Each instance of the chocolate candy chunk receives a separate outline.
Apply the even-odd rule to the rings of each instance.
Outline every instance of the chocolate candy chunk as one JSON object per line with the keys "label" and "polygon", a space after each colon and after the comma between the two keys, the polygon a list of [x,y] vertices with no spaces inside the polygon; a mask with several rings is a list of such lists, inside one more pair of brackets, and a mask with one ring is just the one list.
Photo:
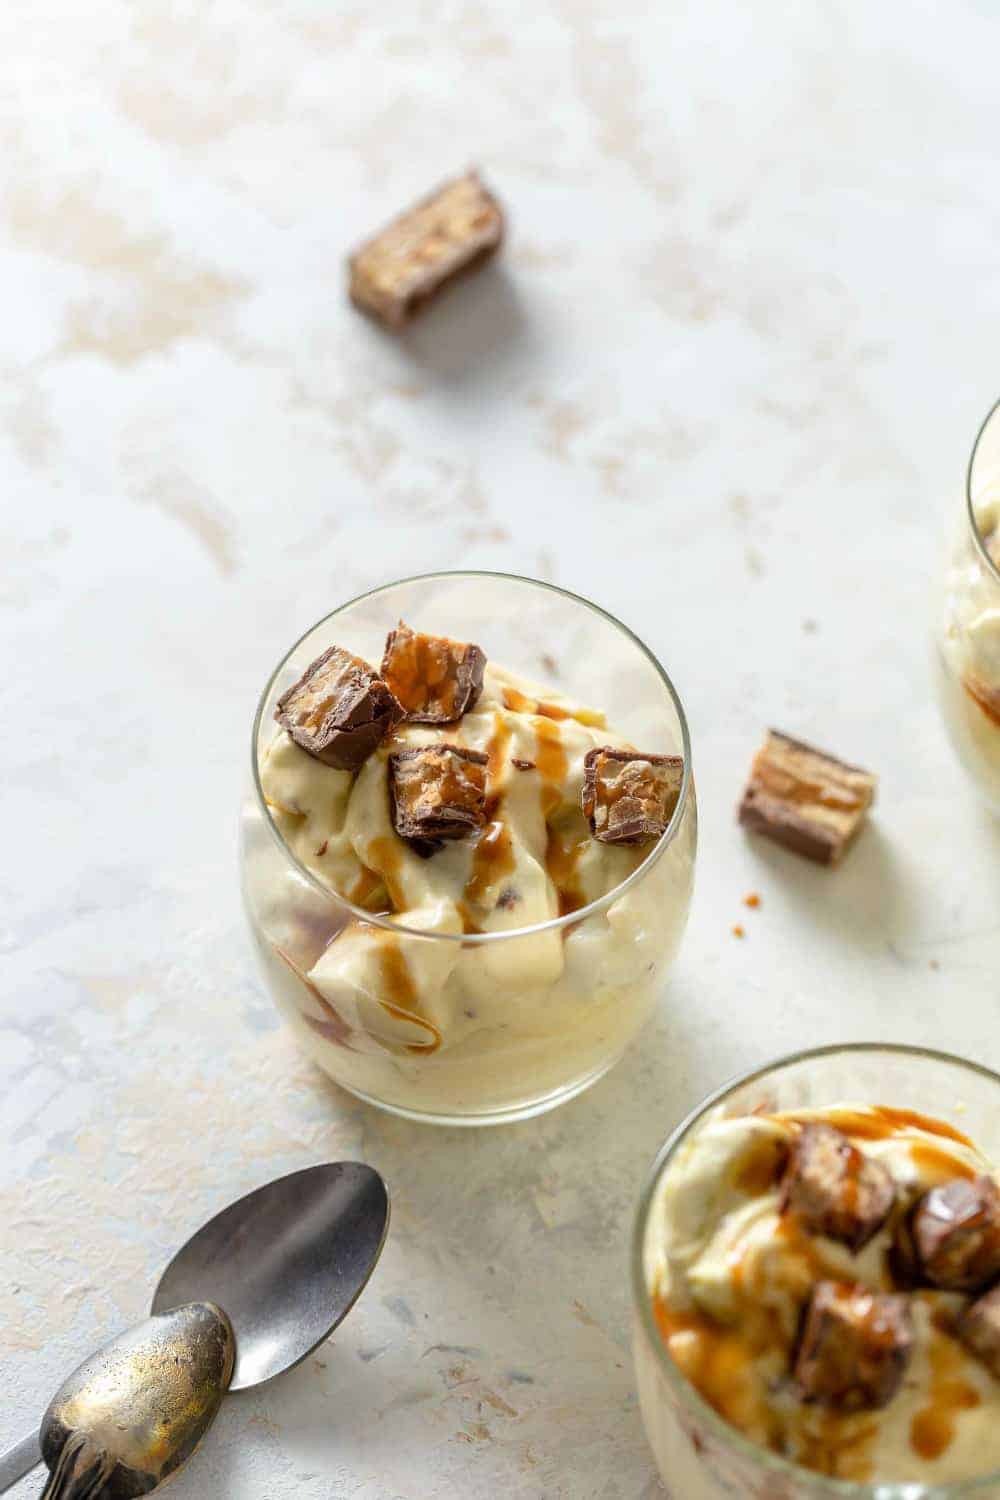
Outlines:
{"label": "chocolate candy chunk", "polygon": [[805,1317],[793,1374],[803,1398],[846,1413],[885,1407],[898,1389],[912,1351],[913,1329],[908,1299],[902,1295],[873,1293],[863,1286],[822,1280],[814,1287]]}
{"label": "chocolate candy chunk", "polygon": [[460,838],[484,825],[487,754],[456,746],[438,744],[395,752],[389,756],[389,783],[394,827],[398,835],[409,842],[418,854],[427,858],[441,847],[442,841]]}
{"label": "chocolate candy chunk", "polygon": [[738,811],[739,822],[751,831],[762,833],[781,845],[826,866],[837,863],[860,826],[874,798],[878,778],[774,730],[769,730],[765,744],[754,758],[750,778]]}
{"label": "chocolate candy chunk", "polygon": [[939,1288],[956,1291],[978,1291],[1000,1276],[1000,1193],[991,1177],[981,1176],[973,1180],[955,1178],[931,1189],[917,1202],[909,1226],[909,1235],[918,1267],[924,1279]]}
{"label": "chocolate candy chunk", "polygon": [[485,262],[499,248],[505,226],[501,207],[473,170],[443,185],[383,229],[349,257],[349,295],[356,306],[394,331],[403,327],[435,294],[456,277]]}
{"label": "chocolate candy chunk", "polygon": [[486,657],[478,646],[413,631],[401,621],[387,638],[381,669],[382,676],[412,722],[439,724],[455,722],[477,702],[482,692]]}
{"label": "chocolate candy chunk", "polygon": [[864,1247],[886,1220],[895,1201],[895,1183],[886,1168],[860,1151],[841,1131],[822,1123],[805,1123],[795,1141],[781,1186],[781,1212],[792,1210],[809,1233],[826,1236],[844,1243],[855,1253]]}
{"label": "chocolate candy chunk", "polygon": [[971,1304],[959,1318],[956,1329],[958,1337],[969,1350],[985,1363],[995,1378],[1000,1379],[1000,1284]]}
{"label": "chocolate candy chunk", "polygon": [[634,844],[657,839],[665,832],[678,802],[683,774],[682,757],[648,754],[598,746],[585,755],[582,808],[595,840],[611,844]]}
{"label": "chocolate candy chunk", "polygon": [[279,697],[274,716],[300,748],[334,768],[356,771],[402,716],[402,709],[387,687],[363,660],[334,645],[308,667],[302,677]]}

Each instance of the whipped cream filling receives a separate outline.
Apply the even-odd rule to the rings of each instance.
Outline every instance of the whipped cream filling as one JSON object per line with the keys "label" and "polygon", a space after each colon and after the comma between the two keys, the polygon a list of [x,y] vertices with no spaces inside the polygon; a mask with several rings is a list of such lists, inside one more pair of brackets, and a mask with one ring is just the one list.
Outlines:
{"label": "whipped cream filling", "polygon": [[968,1298],[927,1288],[911,1294],[915,1346],[900,1389],[885,1408],[846,1414],[803,1403],[789,1375],[804,1306],[815,1282],[825,1279],[859,1283],[874,1291],[894,1290],[889,1260],[895,1215],[858,1254],[827,1237],[807,1235],[781,1207],[777,1180],[797,1124],[816,1119],[836,1126],[891,1172],[904,1205],[947,1179],[993,1171],[981,1153],[948,1126],[905,1113],[841,1104],[823,1109],[712,1120],[679,1150],[665,1177],[654,1210],[647,1269],[658,1325],[673,1360],[710,1405],[751,1440],[821,1473],[856,1481],[940,1483],[1000,1470],[1000,1383],[947,1329]]}
{"label": "whipped cream filling", "polygon": [[[403,723],[355,774],[328,767],[298,747],[283,730],[276,735],[261,764],[261,783],[274,823],[296,858],[328,888],[372,912],[390,914],[405,932],[351,920],[301,973],[317,1002],[332,1010],[353,1051],[385,1050],[410,1059],[452,1050],[484,1030],[504,1028],[526,1037],[564,1034],[583,995],[599,996],[642,981],[684,923],[692,849],[682,863],[676,912],[669,910],[670,879],[640,883],[601,914],[574,929],[534,933],[493,944],[425,941],[412,933],[460,935],[523,929],[576,910],[618,887],[650,853],[650,846],[606,845],[593,839],[580,807],[585,755],[595,746],[633,747],[606,727],[603,715],[490,664],[479,701],[455,724],[437,726]],[[458,745],[487,753],[487,826],[476,835],[450,842],[424,859],[393,830],[387,760],[393,749],[437,743]]]}

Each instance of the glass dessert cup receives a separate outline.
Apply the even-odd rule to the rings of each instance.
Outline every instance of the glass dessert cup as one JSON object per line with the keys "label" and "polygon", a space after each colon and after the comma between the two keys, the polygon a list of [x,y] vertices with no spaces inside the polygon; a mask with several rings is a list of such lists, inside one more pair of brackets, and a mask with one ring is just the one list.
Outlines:
{"label": "glass dessert cup", "polygon": [[967,470],[965,500],[960,523],[947,551],[943,582],[935,608],[935,673],[942,716],[954,748],[977,789],[994,813],[1000,814],[1000,552],[1000,402],[989,413],[975,441]]}
{"label": "glass dessert cup", "polygon": [[[647,648],[618,621],[577,596],[537,581],[489,573],[441,573],[392,583],[352,601],[318,622],[283,658],[264,689],[253,725],[251,774],[241,816],[241,875],[246,910],[268,988],[303,1048],[337,1083],[367,1101],[413,1119],[449,1124],[501,1123],[532,1116],[569,1099],[597,1080],[616,1062],[653,1013],[686,925],[693,879],[697,822],[688,732],[683,710],[667,675]],[[543,922],[499,931],[427,931],[338,895],[293,853],[263,795],[260,766],[275,733],[274,712],[278,698],[329,645],[337,644],[378,666],[387,632],[401,618],[415,629],[483,644],[490,661],[604,713],[609,727],[640,749],[684,756],[681,793],[665,834],[645,851],[626,879],[598,898]],[[392,994],[366,993],[356,1005],[334,1007],[307,976],[335,939],[382,940],[450,1006],[454,1027],[404,1015]],[[559,725],[543,718],[537,731],[540,751]],[[558,870],[546,855],[548,874],[557,884]]]}
{"label": "glass dessert cup", "polygon": [[935,1117],[965,1133],[993,1163],[1000,1161],[1000,1076],[977,1065],[929,1050],[884,1044],[857,1044],[823,1048],[785,1058],[723,1087],[698,1106],[669,1137],[654,1162],[639,1202],[632,1247],[633,1349],[639,1396],[647,1435],[669,1495],[676,1500],[835,1500],[979,1500],[1000,1496],[1000,1468],[973,1478],[934,1483],[911,1479],[865,1483],[828,1477],[804,1468],[749,1440],[710,1406],[682,1374],[667,1349],[656,1322],[653,1299],[662,1229],[662,1194],[666,1175],[681,1148],[692,1142],[711,1122],[762,1112],[818,1108],[844,1102],[873,1104]]}

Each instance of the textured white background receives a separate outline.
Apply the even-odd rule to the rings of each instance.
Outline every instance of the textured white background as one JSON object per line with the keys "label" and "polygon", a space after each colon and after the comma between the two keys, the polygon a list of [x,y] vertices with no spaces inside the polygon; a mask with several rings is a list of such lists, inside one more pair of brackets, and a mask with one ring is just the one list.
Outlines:
{"label": "textured white background", "polygon": [[[479,1500],[649,1500],[659,1492],[640,1429],[627,1352],[626,1242],[635,1190],[657,1143],[685,1109],[732,1072],[802,1043],[873,1036],[939,1044],[997,1064],[999,832],[978,809],[942,739],[925,670],[929,583],[975,425],[997,393],[1000,214],[996,112],[1000,17],[995,4],[591,0],[373,4],[327,0],[5,0],[0,8],[2,621],[4,638],[0,1274],[1,1443],[20,1434],[79,1355],[144,1310],[156,1273],[188,1228],[252,1184],[314,1160],[360,1155],[384,1170],[396,1195],[393,1234],[375,1281],[336,1341],[272,1388],[230,1399],[205,1450],[172,1490],[177,1500]],[[351,1102],[296,1055],[254,973],[237,900],[234,829],[255,695],[278,652],[313,619],[368,584],[433,566],[506,568],[556,580],[622,615],[666,661],[690,713],[704,823],[692,926],[657,1027],[605,1082],[552,1117],[490,1134],[420,1129]],[[506,256],[395,343],[350,311],[343,298],[343,253],[412,197],[474,160],[511,208]],[[834,876],[741,837],[731,814],[750,755],[769,721],[882,772],[876,822]]]}

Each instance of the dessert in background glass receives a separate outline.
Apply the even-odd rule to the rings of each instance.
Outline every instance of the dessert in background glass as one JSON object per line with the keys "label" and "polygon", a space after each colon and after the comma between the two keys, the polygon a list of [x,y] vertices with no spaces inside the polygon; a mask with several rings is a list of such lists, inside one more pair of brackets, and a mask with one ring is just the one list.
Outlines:
{"label": "dessert in background glass", "polygon": [[1000,1076],[971,1063],[918,1048],[859,1043],[798,1054],[747,1076],[710,1097],[669,1137],[654,1165],[639,1205],[632,1251],[634,1353],[641,1409],[658,1466],[672,1500],[953,1500],[1000,1496],[1000,1306],[993,1288],[1000,1277],[1000,1201],[994,1169],[1000,1158]]}
{"label": "dessert in background glass", "polygon": [[[315,625],[283,658],[264,690],[253,726],[251,775],[242,815],[242,878],[246,909],[269,989],[305,1049],[334,1080],[362,1098],[412,1118],[459,1124],[496,1123],[530,1116],[576,1095],[613,1065],[653,1012],[686,925],[694,871],[696,816],[687,726],[677,694],[656,659],[624,626],[585,600],[545,584],[508,575],[457,572],[403,580],[352,601]],[[344,771],[305,752],[274,719],[291,690],[334,645],[369,664],[377,693],[389,682],[410,718],[393,722],[357,769]],[[647,776],[676,776],[659,838],[640,828],[608,829],[604,793],[631,770],[625,746],[641,752]],[[404,673],[428,660],[425,637],[432,637],[457,666],[442,714],[430,711]],[[427,822],[427,808],[444,786],[453,804],[444,820]],[[382,699],[368,698],[364,734],[382,711]],[[316,722],[308,700],[303,724]]]}
{"label": "dessert in background glass", "polygon": [[961,518],[948,550],[943,584],[935,612],[936,676],[944,721],[957,753],[976,786],[993,811],[1000,814],[1000,402],[987,417],[975,441],[967,472],[965,501]]}

